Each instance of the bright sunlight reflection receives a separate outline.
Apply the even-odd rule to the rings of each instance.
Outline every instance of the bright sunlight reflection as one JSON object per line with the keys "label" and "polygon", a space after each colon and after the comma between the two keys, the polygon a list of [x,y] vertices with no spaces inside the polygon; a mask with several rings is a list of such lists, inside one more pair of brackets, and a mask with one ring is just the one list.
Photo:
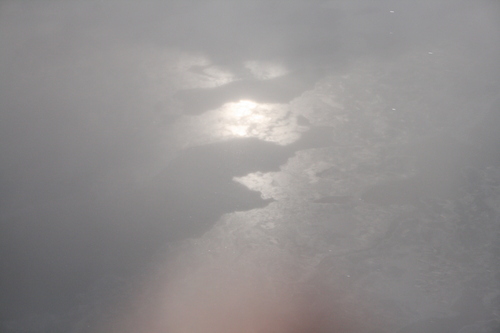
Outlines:
{"label": "bright sunlight reflection", "polygon": [[262,106],[259,107],[259,104],[248,100],[242,100],[238,102],[226,104],[226,117],[232,120],[232,124],[228,121],[228,128],[232,135],[237,136],[256,136],[259,127],[262,127],[262,123],[269,120],[262,112]]}
{"label": "bright sunlight reflection", "polygon": [[216,109],[195,117],[185,117],[177,123],[178,128],[182,141],[185,146],[197,145],[237,137],[257,138],[266,141],[273,142],[284,145],[292,143],[300,137],[301,133],[307,130],[307,126],[300,126],[297,122],[297,118],[290,108],[288,104],[266,103],[259,103],[249,100],[239,100],[241,101],[227,103]]}
{"label": "bright sunlight reflection", "polygon": [[232,105],[232,110],[234,110],[234,115],[237,117],[242,117],[250,115],[257,106],[258,104],[254,102],[246,100],[242,100],[236,103],[231,103]]}

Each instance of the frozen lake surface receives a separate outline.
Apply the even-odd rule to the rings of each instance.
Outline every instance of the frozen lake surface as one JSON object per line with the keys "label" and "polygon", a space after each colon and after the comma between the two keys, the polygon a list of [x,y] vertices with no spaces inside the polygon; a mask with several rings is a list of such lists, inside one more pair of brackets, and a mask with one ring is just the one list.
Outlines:
{"label": "frozen lake surface", "polygon": [[114,332],[176,333],[275,332],[348,332],[355,333],[422,332],[491,333],[500,331],[500,4],[493,1],[246,1],[50,2],[3,1],[0,5],[0,268],[0,331],[8,333],[62,332],[81,333]]}

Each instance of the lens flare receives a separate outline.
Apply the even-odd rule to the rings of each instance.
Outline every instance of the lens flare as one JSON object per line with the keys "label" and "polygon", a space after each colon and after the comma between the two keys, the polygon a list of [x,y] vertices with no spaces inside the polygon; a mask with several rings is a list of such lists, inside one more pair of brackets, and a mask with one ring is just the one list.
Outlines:
{"label": "lens flare", "polygon": [[[317,278],[304,282],[297,281],[293,265],[277,258],[253,255],[233,257],[219,258],[192,265],[181,263],[189,268],[171,267],[153,275],[143,284],[144,288],[140,295],[136,297],[126,311],[96,332],[147,333],[304,333],[329,332],[355,333],[372,332],[365,324],[368,319],[368,313],[359,309],[348,289],[341,281],[336,288],[327,287],[327,283]],[[360,318],[361,311],[364,317]]]}

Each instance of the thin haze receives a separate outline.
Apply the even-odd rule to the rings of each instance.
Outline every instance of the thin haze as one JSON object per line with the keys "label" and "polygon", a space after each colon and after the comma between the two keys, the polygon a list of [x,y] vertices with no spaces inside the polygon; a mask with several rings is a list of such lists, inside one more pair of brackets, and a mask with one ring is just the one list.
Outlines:
{"label": "thin haze", "polygon": [[[138,278],[170,243],[202,235],[225,214],[265,207],[277,198],[248,190],[232,179],[250,174],[280,172],[280,167],[300,151],[336,146],[335,135],[340,131],[327,117],[317,119],[295,111],[306,91],[317,91],[328,77],[354,78],[362,63],[375,63],[371,78],[374,86],[393,85],[403,94],[414,89],[423,95],[394,103],[429,107],[414,116],[422,125],[401,140],[410,140],[422,134],[425,139],[403,147],[419,159],[415,166],[422,174],[401,181],[381,183],[360,194],[332,195],[316,202],[365,202],[382,207],[415,203],[414,196],[439,195],[451,201],[462,170],[454,167],[462,164],[472,168],[497,163],[498,98],[500,71],[500,4],[494,1],[244,1],[3,1],[0,5],[0,243],[1,254],[0,319],[9,332],[34,332],[41,328],[15,328],[30,318],[49,316],[41,325],[73,327],[85,297],[99,297],[89,292],[103,277]],[[211,120],[223,106],[242,99],[263,103],[258,111],[283,105],[285,115],[251,138],[233,139],[241,128],[209,131],[220,125]],[[409,68],[408,81],[388,82],[391,67],[404,72],[404,62],[417,54],[444,56],[432,71],[424,62]],[[361,101],[365,82],[361,79],[339,95]],[[272,64],[277,74],[251,72],[254,64]],[[456,139],[483,149],[480,153],[455,145]],[[261,128],[254,124],[242,129],[246,133],[257,133]],[[252,293],[254,286],[242,289],[240,298]],[[258,75],[277,75],[264,81]],[[381,142],[389,151],[394,146]]]}

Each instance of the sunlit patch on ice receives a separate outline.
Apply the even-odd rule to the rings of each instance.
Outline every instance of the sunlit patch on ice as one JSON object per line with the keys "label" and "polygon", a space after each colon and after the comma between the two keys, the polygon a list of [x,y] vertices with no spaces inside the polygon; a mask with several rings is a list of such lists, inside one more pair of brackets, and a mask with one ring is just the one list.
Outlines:
{"label": "sunlit patch on ice", "polygon": [[287,181],[286,176],[280,173],[272,172],[264,173],[260,172],[256,172],[240,177],[234,177],[233,180],[243,185],[251,190],[260,192],[263,199],[266,200],[270,199],[277,200],[285,199],[288,195],[282,186]]}
{"label": "sunlit patch on ice", "polygon": [[182,146],[191,146],[240,137],[255,138],[283,145],[287,145],[299,139],[302,133],[308,130],[308,126],[302,126],[297,123],[297,118],[290,110],[288,104],[264,103],[259,103],[248,100],[242,100],[235,102],[226,103],[219,108],[205,113],[198,116],[186,116],[179,120],[177,124],[177,128],[183,141]]}

